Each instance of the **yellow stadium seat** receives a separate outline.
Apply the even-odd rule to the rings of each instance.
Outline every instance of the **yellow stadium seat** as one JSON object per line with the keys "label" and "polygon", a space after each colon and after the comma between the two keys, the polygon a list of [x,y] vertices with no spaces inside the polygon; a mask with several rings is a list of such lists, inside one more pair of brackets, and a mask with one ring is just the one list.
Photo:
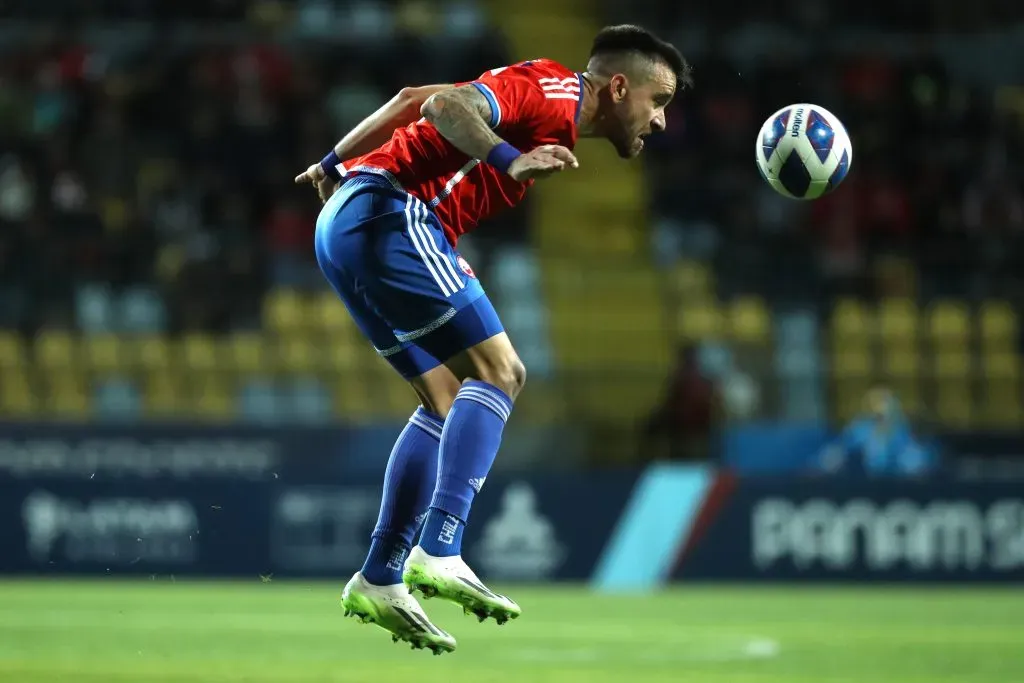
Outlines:
{"label": "yellow stadium seat", "polygon": [[872,313],[861,303],[852,299],[846,299],[838,302],[833,310],[831,323],[833,347],[839,348],[854,343],[862,343],[869,339],[874,329],[874,323]]}
{"label": "yellow stadium seat", "polygon": [[675,293],[685,299],[700,299],[713,297],[715,288],[711,271],[707,265],[698,261],[684,260],[675,265],[671,274],[672,286]]}
{"label": "yellow stadium seat", "polygon": [[317,356],[313,344],[305,337],[287,337],[279,340],[279,350],[282,368],[286,374],[293,375],[309,374],[319,367]]}
{"label": "yellow stadium seat", "polygon": [[33,387],[25,368],[19,367],[4,370],[0,375],[0,415],[11,417],[24,417],[32,414],[38,409],[38,397]]}
{"label": "yellow stadium seat", "polygon": [[134,340],[138,362],[141,367],[152,371],[161,370],[171,366],[171,355],[168,341],[165,337],[157,335],[147,335]]}
{"label": "yellow stadium seat", "polygon": [[1018,336],[1018,324],[1016,312],[1010,304],[1000,301],[989,301],[982,305],[979,317],[980,334],[983,342],[987,347],[1013,348],[1017,344]]}
{"label": "yellow stadium seat", "polygon": [[372,348],[366,343],[358,345],[351,338],[328,338],[320,346],[317,352],[322,355],[330,369],[335,372],[345,372],[357,367],[360,361],[368,359],[373,352]]}
{"label": "yellow stadium seat", "polygon": [[1020,377],[1020,356],[1015,352],[992,352],[981,354],[982,373],[988,382],[999,382],[1004,381],[1017,382]]}
{"label": "yellow stadium seat", "polygon": [[79,420],[88,417],[90,410],[90,403],[84,381],[77,373],[54,373],[49,376],[47,402],[47,408],[48,412],[63,419]]}
{"label": "yellow stadium seat", "polygon": [[874,356],[866,349],[852,349],[839,352],[833,354],[831,367],[833,377],[839,380],[854,380],[867,381],[871,380],[874,374]]}
{"label": "yellow stadium seat", "polygon": [[757,297],[747,297],[734,301],[729,308],[729,314],[732,337],[737,341],[744,343],[762,345],[767,344],[771,335],[771,320],[769,312],[761,298]]}
{"label": "yellow stadium seat", "polygon": [[0,371],[5,371],[11,368],[15,368],[23,366],[25,362],[24,344],[21,338],[17,333],[6,331],[0,331]]}
{"label": "yellow stadium seat", "polygon": [[374,402],[376,398],[373,394],[374,383],[364,372],[353,372],[339,376],[334,385],[334,405],[337,416],[356,422],[368,421],[374,414]]}
{"label": "yellow stadium seat", "polygon": [[682,341],[691,342],[698,342],[717,339],[721,337],[724,329],[724,318],[722,313],[715,303],[709,302],[705,304],[683,305],[678,312],[677,323],[677,332]]}
{"label": "yellow stadium seat", "polygon": [[917,335],[918,321],[918,310],[915,302],[905,298],[890,298],[882,301],[878,310],[878,320],[879,332],[883,343],[905,347],[913,345]]}
{"label": "yellow stadium seat", "polygon": [[838,380],[833,384],[834,390],[834,415],[839,422],[846,422],[861,414],[864,409],[864,397],[871,387],[870,379],[851,378]]}
{"label": "yellow stadium seat", "polygon": [[934,376],[941,380],[949,379],[958,380],[964,380],[971,375],[971,357],[966,349],[957,349],[948,351],[937,351],[934,357],[933,370]]}
{"label": "yellow stadium seat", "polygon": [[266,295],[263,304],[263,321],[266,328],[280,334],[287,334],[296,332],[309,324],[309,320],[304,320],[305,308],[305,301],[301,294],[293,290],[287,289],[278,289],[270,292]]}
{"label": "yellow stadium seat", "polygon": [[1019,382],[1011,382],[1004,381],[989,383],[984,389],[984,393],[979,412],[979,420],[986,427],[1002,429],[1019,429],[1024,421],[1024,410],[1022,406],[1020,386]]}
{"label": "yellow stadium seat", "polygon": [[77,366],[75,355],[75,340],[68,332],[51,330],[41,332],[37,335],[35,343],[36,361],[39,366],[47,369],[70,368]]}
{"label": "yellow stadium seat", "polygon": [[938,302],[931,307],[929,314],[929,332],[931,336],[938,345],[948,347],[952,346],[965,347],[968,343],[970,335],[969,330],[970,326],[967,306],[959,302],[946,301]]}
{"label": "yellow stadium seat", "polygon": [[240,374],[249,375],[255,375],[268,372],[265,337],[258,333],[245,332],[243,333],[236,333],[226,340],[223,351],[225,362],[228,368]]}
{"label": "yellow stadium seat", "polygon": [[165,368],[151,372],[146,378],[144,393],[144,405],[147,414],[154,417],[180,417],[188,401],[183,391],[184,378],[180,374]]}
{"label": "yellow stadium seat", "polygon": [[128,362],[122,350],[122,344],[120,338],[113,334],[87,335],[82,341],[85,359],[92,372],[100,376],[107,376],[118,373]]}
{"label": "yellow stadium seat", "polygon": [[211,336],[199,333],[191,333],[185,335],[181,340],[180,345],[181,359],[184,365],[189,371],[198,372],[211,372],[221,367],[217,354],[217,345]]}
{"label": "yellow stadium seat", "polygon": [[956,428],[965,428],[971,426],[973,415],[973,401],[970,389],[970,385],[967,381],[949,380],[943,380],[937,383],[935,402],[935,415],[945,425]]}
{"label": "yellow stadium seat", "polygon": [[316,295],[311,306],[311,324],[329,334],[334,335],[344,334],[349,335],[355,331],[355,324],[345,306],[339,299],[333,290],[326,290]]}
{"label": "yellow stadium seat", "polygon": [[895,379],[918,378],[920,371],[920,355],[913,350],[907,350],[900,348],[884,348],[882,355],[882,375],[887,379]]}
{"label": "yellow stadium seat", "polygon": [[193,392],[194,405],[193,415],[204,421],[217,422],[227,421],[234,415],[236,404],[234,393],[229,383],[218,373],[203,375]]}

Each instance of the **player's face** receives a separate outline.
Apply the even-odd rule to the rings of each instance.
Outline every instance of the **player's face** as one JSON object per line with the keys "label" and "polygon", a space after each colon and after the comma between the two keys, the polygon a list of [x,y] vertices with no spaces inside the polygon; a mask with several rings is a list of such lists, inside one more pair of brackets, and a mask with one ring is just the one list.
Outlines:
{"label": "player's face", "polygon": [[629,80],[625,75],[617,76],[610,82],[613,107],[610,126],[607,135],[621,157],[626,159],[636,157],[644,148],[644,138],[649,134],[664,131],[666,126],[665,109],[675,95],[676,81],[674,73],[665,65],[659,63],[654,65],[645,78]]}

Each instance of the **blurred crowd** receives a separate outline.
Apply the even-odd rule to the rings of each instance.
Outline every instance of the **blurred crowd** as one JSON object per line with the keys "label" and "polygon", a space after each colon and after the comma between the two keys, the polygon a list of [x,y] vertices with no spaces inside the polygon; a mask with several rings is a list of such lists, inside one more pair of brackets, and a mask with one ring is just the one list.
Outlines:
{"label": "blurred crowd", "polygon": [[[468,79],[507,60],[502,42],[472,3],[452,2],[441,13],[411,2],[403,11],[380,2],[346,8],[314,0],[290,6],[289,22],[279,27],[257,11],[262,2],[212,1],[197,17],[250,18],[241,40],[235,27],[204,34],[197,25],[178,26],[132,38],[129,29],[97,37],[83,31],[45,29],[0,53],[0,328],[88,327],[89,311],[98,307],[130,313],[105,317],[107,327],[133,329],[218,331],[256,325],[262,293],[269,286],[320,283],[313,265],[310,237],[318,206],[308,188],[293,188],[292,178],[359,121],[407,84]],[[116,17],[170,16],[180,4],[160,2],[57,3],[46,10],[69,16],[106,10]],[[323,37],[324,27],[356,24],[363,39],[340,43]]]}

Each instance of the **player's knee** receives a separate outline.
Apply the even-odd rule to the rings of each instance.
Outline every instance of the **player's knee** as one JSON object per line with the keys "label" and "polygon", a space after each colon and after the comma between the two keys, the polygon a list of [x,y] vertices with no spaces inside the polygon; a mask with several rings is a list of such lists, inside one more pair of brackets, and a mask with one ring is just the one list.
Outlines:
{"label": "player's knee", "polygon": [[508,395],[514,401],[524,387],[526,379],[526,367],[520,359],[513,351],[491,361],[478,368],[479,379],[500,389]]}

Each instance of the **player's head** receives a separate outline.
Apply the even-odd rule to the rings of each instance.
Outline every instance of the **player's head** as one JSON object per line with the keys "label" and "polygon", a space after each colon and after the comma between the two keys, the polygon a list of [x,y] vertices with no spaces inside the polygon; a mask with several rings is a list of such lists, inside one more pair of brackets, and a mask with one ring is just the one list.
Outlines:
{"label": "player's head", "polygon": [[643,137],[653,132],[665,130],[665,108],[678,90],[692,85],[691,67],[675,47],[641,27],[630,25],[619,25],[603,28],[593,42],[587,69],[588,74],[596,79],[600,88],[594,124],[599,132],[613,144],[622,158],[635,157],[643,149]]}

